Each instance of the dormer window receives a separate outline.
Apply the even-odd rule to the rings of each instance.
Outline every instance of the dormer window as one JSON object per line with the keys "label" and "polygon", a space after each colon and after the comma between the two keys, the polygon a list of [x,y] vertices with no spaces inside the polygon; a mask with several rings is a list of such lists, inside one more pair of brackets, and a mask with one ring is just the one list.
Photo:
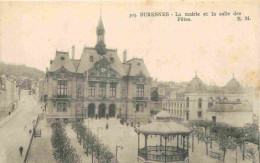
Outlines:
{"label": "dormer window", "polygon": [[140,62],[136,65],[140,66],[141,65]]}
{"label": "dormer window", "polygon": [[114,63],[114,58],[112,57],[110,57],[110,62],[113,63]]}
{"label": "dormer window", "polygon": [[64,57],[60,57],[61,60],[65,60],[65,58]]}
{"label": "dormer window", "polygon": [[90,56],[90,62],[94,62],[94,57],[92,56]]}

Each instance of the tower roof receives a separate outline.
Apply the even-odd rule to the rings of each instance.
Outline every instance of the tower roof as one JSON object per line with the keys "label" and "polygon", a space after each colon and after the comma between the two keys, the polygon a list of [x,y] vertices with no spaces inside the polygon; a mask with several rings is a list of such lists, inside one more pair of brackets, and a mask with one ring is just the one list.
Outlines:
{"label": "tower roof", "polygon": [[234,75],[233,73],[233,78],[226,84],[225,88],[229,91],[236,92],[243,91],[243,87],[242,86],[237,80]]}
{"label": "tower roof", "polygon": [[189,82],[187,87],[186,89],[187,91],[200,90],[206,90],[206,87],[202,80],[197,76],[197,72],[195,72],[195,77]]}
{"label": "tower roof", "polygon": [[101,15],[100,17],[97,28],[96,33],[97,31],[97,35],[102,35],[106,32],[105,31],[103,23]]}

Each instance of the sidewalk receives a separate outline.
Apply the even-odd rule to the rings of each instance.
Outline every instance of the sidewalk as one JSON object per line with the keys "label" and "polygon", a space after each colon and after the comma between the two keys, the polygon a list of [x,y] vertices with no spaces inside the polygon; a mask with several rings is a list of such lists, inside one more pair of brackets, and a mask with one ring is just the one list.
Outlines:
{"label": "sidewalk", "polygon": [[67,135],[71,142],[71,145],[76,149],[76,153],[80,156],[82,162],[85,163],[91,163],[92,160],[90,159],[92,158],[90,154],[87,158],[87,156],[83,148],[83,147],[82,143],[81,146],[78,142],[76,132],[72,129],[72,125],[71,124],[67,124],[69,125],[66,125],[66,131]]}
{"label": "sidewalk", "polygon": [[21,111],[21,107],[20,109],[22,103],[26,102],[23,100],[24,101],[20,101],[22,100],[18,101],[18,105],[16,109],[12,112],[10,113],[12,114],[5,116],[7,117],[3,117],[1,120],[0,118],[0,128],[4,125],[18,113]]}
{"label": "sidewalk", "polygon": [[40,120],[38,126],[37,125],[37,130],[41,130],[41,137],[34,138],[32,144],[31,149],[29,154],[28,163],[52,163],[56,162],[53,156],[52,149],[51,140],[52,130],[50,126],[47,126],[46,118],[42,120]]}

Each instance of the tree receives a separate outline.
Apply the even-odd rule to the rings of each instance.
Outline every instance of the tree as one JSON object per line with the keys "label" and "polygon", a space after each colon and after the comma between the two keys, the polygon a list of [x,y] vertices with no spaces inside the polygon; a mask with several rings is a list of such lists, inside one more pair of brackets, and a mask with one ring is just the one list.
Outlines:
{"label": "tree", "polygon": [[70,140],[69,139],[66,135],[65,130],[59,123],[55,123],[53,124],[52,125],[52,135],[51,139],[53,150],[53,154],[56,161],[60,163],[81,163],[80,156],[76,154],[76,151],[74,147],[70,144]]}
{"label": "tree", "polygon": [[219,147],[219,149],[223,151],[223,162],[225,162],[225,156],[228,148],[229,149],[233,149],[233,150],[237,148],[237,145],[234,138],[229,136],[228,138],[225,133],[220,133],[217,138],[216,141],[217,139],[217,143]]}
{"label": "tree", "polygon": [[156,89],[157,90],[153,90],[151,94],[151,100],[157,102],[155,101],[159,101],[159,99],[158,90]]}

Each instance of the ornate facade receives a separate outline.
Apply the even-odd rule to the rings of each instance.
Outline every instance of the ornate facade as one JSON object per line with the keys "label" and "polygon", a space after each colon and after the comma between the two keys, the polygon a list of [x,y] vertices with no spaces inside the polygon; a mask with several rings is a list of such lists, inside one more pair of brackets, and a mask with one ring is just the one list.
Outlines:
{"label": "ornate facade", "polygon": [[[224,119],[223,121],[223,116],[219,116],[218,119],[215,114],[225,114],[227,118],[226,112],[233,114],[238,114],[251,117],[245,122],[250,123],[252,122],[252,118],[253,112],[246,95],[245,91],[240,83],[236,80],[234,76],[224,87],[212,86],[207,86],[196,74],[195,77],[184,87],[171,92],[171,97],[163,100],[163,108],[169,112],[171,116],[177,119],[188,120],[209,120],[230,123]],[[231,108],[243,108],[238,110],[230,109]],[[219,110],[220,105],[222,107],[222,111]],[[241,118],[241,115],[236,117]]]}
{"label": "ornate facade", "polygon": [[74,59],[74,45],[72,52],[72,59],[70,59],[68,52],[64,52],[56,51],[55,59],[50,61],[50,67],[47,71],[45,84],[47,89],[45,100],[47,104],[47,116],[50,121],[61,120],[72,120],[98,116],[103,117],[109,116],[110,117],[121,117],[127,119],[127,121],[133,121],[137,123],[147,122],[150,114],[150,101],[151,77],[144,63],[143,59],[136,58],[126,61],[126,50],[124,53],[124,61],[121,63],[116,49],[107,49],[105,43],[105,31],[101,17],[97,29],[97,43],[95,47],[84,47],[80,60]]}

